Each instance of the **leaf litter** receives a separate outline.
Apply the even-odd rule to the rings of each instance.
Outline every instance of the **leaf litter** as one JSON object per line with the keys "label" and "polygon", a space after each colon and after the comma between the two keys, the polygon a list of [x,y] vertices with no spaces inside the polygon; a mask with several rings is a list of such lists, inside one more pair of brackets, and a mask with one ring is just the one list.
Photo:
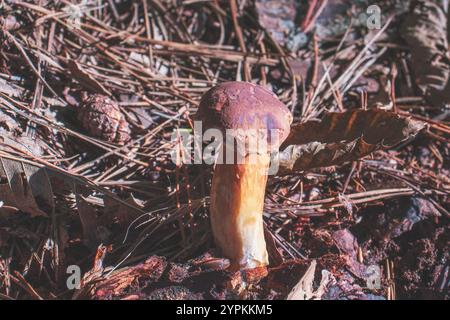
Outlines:
{"label": "leaf litter", "polygon": [[[183,2],[176,7],[167,1],[102,1],[95,4],[48,1],[45,6],[34,2],[14,2],[3,5],[0,22],[0,289],[1,299],[68,299],[73,298],[122,299],[380,299],[425,298],[448,299],[449,133],[446,88],[448,80],[447,1],[406,1],[379,1],[387,13],[381,16],[381,30],[367,30],[367,1],[284,1],[292,10],[283,10],[271,0],[259,1]],[[281,153],[281,175],[270,177],[267,187],[264,217],[271,264],[268,270],[234,274],[226,270],[228,263],[213,248],[208,219],[211,167],[171,163],[169,155],[174,143],[169,139],[174,128],[189,128],[201,95],[210,87],[225,80],[247,80],[263,85],[275,92],[294,114],[295,126]],[[112,100],[105,119],[99,121],[98,132],[91,129],[97,110],[81,114],[84,98],[96,94]],[[83,287],[74,293],[66,291],[66,267],[78,264],[84,272]],[[368,268],[380,266],[380,288],[367,288]],[[117,139],[116,125],[124,127],[125,139]]]}

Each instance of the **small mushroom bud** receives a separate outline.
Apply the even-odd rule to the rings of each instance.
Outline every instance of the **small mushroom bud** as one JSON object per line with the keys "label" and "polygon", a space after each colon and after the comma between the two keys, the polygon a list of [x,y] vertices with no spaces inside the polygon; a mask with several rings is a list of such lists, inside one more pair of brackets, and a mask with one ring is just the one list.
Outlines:
{"label": "small mushroom bud", "polygon": [[[230,260],[232,269],[250,269],[268,265],[268,256],[264,235],[263,218],[264,196],[271,156],[271,152],[276,151],[289,134],[292,117],[291,113],[281,101],[271,92],[260,86],[244,82],[226,82],[211,89],[202,97],[196,117],[202,122],[204,129],[213,128],[220,129],[225,135],[225,140],[221,147],[222,163],[216,162],[212,183],[210,213],[213,236],[217,245],[222,251],[223,255]],[[252,149],[250,141],[256,132],[265,148]],[[230,133],[233,137],[233,143],[227,143]],[[236,148],[236,143],[245,148]],[[230,164],[229,159],[234,160]]]}
{"label": "small mushroom bud", "polygon": [[91,135],[95,137],[100,138],[108,142],[120,144],[124,144],[130,140],[130,130],[128,124],[120,110],[120,109],[117,103],[108,97],[100,94],[93,94],[84,99],[78,114],[78,119],[86,131]]}

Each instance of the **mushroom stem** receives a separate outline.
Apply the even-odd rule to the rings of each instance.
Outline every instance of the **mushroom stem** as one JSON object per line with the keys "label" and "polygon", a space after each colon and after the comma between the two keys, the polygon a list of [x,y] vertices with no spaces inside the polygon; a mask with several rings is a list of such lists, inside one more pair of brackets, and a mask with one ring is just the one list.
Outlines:
{"label": "mushroom stem", "polygon": [[264,197],[270,160],[270,154],[254,154],[245,156],[242,164],[216,164],[212,184],[210,213],[213,235],[216,243],[220,248],[225,256],[231,260],[231,269],[249,269],[268,265],[268,256],[264,236],[263,217]]}

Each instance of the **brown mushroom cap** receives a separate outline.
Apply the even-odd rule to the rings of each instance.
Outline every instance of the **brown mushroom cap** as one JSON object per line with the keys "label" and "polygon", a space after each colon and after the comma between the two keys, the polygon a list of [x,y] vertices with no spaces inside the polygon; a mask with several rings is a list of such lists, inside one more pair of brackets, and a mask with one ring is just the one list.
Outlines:
{"label": "brown mushroom cap", "polygon": [[212,128],[216,128],[223,131],[227,129],[255,130],[278,130],[278,138],[276,142],[270,141],[270,135],[267,136],[269,149],[278,149],[280,144],[286,139],[289,133],[292,120],[292,116],[288,108],[277,98],[275,94],[264,88],[258,85],[246,82],[226,82],[212,88],[203,95],[195,119],[203,122],[205,129]]}

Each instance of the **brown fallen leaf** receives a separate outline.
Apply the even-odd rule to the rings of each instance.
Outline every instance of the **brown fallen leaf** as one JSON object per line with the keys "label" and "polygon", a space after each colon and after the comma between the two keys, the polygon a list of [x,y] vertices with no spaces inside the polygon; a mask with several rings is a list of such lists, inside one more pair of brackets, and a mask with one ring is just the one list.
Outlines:
{"label": "brown fallen leaf", "polygon": [[414,75],[416,84],[430,103],[438,106],[450,102],[449,80],[450,72],[450,63],[448,51],[447,28],[448,0],[417,0],[412,3],[410,13],[406,16],[402,25],[401,32],[409,47],[411,52],[411,61],[413,66],[412,70]]}
{"label": "brown fallen leaf", "polygon": [[31,185],[30,177],[27,173],[23,163],[18,162],[8,159],[0,159],[0,180],[8,183],[2,183],[1,189],[2,191],[2,200],[4,200],[6,205],[11,205],[23,211],[31,214],[31,216],[47,216],[47,213],[40,209],[33,194],[33,189]]}
{"label": "brown fallen leaf", "polygon": [[356,160],[380,149],[391,147],[417,134],[425,125],[421,122],[394,113],[381,110],[375,109],[371,110],[354,110],[341,113],[327,113],[321,121],[311,121],[293,125],[289,136],[282,145],[279,160],[281,173],[286,173],[340,164],[349,161]]}
{"label": "brown fallen leaf", "polygon": [[103,242],[107,241],[110,234],[109,230],[105,227],[101,225],[95,209],[82,195],[76,194],[76,200],[78,211],[79,216],[82,227],[83,235],[83,243],[90,248],[93,249]]}
{"label": "brown fallen leaf", "polygon": [[105,206],[103,218],[102,220],[103,224],[108,225],[116,223],[122,226],[127,226],[138,217],[142,212],[138,210],[133,210],[133,208],[137,208],[141,209],[143,208],[142,204],[138,203],[132,195],[123,201],[127,202],[131,206],[126,206],[121,202],[107,196],[104,200],[104,206]]}

